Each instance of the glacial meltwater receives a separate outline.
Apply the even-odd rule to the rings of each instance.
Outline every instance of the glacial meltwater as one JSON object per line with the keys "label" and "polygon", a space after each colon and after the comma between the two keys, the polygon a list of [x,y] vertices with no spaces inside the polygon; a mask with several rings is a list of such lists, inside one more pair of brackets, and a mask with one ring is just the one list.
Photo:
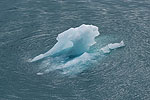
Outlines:
{"label": "glacial meltwater", "polygon": [[150,100],[150,0],[1,0],[0,3],[0,75],[0,100]]}

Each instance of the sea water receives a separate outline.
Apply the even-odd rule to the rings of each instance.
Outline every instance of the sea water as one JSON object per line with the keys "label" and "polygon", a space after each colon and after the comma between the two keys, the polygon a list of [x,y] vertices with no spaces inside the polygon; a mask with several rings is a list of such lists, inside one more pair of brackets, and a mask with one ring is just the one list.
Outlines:
{"label": "sea water", "polygon": [[[1,0],[0,3],[0,72],[0,100],[107,100],[149,100],[150,96],[149,94],[150,86],[149,88],[150,80],[150,61],[150,27],[150,0],[14,0]],[[81,59],[81,63],[77,64],[78,65],[71,64],[71,67],[67,67],[63,66],[70,66],[70,62],[64,63],[64,58],[66,62],[69,58],[63,56],[54,58],[48,57],[32,63],[28,61],[40,54],[43,54],[50,50],[57,42],[56,37],[61,33],[69,29],[78,27],[83,24],[98,26],[100,35],[95,38],[96,44],[89,48],[89,52],[78,58],[77,59]],[[88,53],[98,52],[102,48],[111,43],[119,43],[123,40],[125,47],[113,50],[109,53],[102,55],[95,54],[93,59]],[[75,72],[74,69],[78,73],[71,73],[72,76],[65,74],[69,72]],[[75,63],[75,58],[70,61]],[[83,56],[86,62],[82,61]],[[59,68],[58,64],[63,64]],[[77,66],[81,64],[83,66]],[[64,67],[64,70],[60,69]]]}

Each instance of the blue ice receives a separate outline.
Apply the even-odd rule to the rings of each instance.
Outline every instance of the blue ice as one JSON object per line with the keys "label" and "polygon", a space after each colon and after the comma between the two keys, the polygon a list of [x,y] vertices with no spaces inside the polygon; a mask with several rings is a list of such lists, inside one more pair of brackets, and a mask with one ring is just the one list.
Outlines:
{"label": "blue ice", "polygon": [[89,54],[89,48],[95,44],[96,43],[95,38],[100,35],[99,30],[98,32],[98,27],[93,25],[86,25],[84,24],[80,26],[75,28],[71,28],[59,34],[56,39],[57,41],[57,42],[50,50],[43,54],[41,54],[35,57],[30,61],[33,62],[40,60],[44,58],[48,58],[46,60],[42,62],[41,66],[43,66],[44,70],[46,67],[46,70],[37,73],[37,75],[43,75],[43,73],[47,73],[54,70],[60,70],[64,71],[61,73],[66,74],[73,74],[82,72],[84,70],[99,57],[100,57],[106,53],[109,53],[111,50],[125,46],[124,42],[122,41],[119,43],[111,43],[107,45],[95,52],[90,52]]}

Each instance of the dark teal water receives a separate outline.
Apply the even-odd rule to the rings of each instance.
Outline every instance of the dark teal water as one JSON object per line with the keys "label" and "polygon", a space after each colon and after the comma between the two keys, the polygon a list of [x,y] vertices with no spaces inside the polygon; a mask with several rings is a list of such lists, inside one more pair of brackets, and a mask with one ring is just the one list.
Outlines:
{"label": "dark teal water", "polygon": [[[0,3],[0,100],[150,100],[150,0],[1,0]],[[101,60],[91,65],[91,67],[78,74],[74,77],[64,76],[56,71],[52,71],[46,74],[40,76],[36,75],[39,70],[41,64],[40,62],[32,63],[27,62],[27,60],[47,51],[57,42],[56,38],[58,34],[70,28],[79,26],[84,23],[85,24],[92,24],[98,26],[101,34],[96,40],[97,41],[96,48],[98,48],[111,42],[117,42],[124,40],[126,47],[114,51],[107,55]]]}

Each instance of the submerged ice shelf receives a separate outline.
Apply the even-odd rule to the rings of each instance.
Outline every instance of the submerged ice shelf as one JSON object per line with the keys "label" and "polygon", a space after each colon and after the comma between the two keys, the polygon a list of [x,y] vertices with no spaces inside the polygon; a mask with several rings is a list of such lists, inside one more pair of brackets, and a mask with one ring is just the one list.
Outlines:
{"label": "submerged ice shelf", "polygon": [[95,38],[100,35],[100,34],[97,27],[93,25],[86,25],[84,24],[76,28],[71,28],[59,34],[57,38],[57,42],[50,50],[43,54],[41,54],[32,59],[30,62],[34,62],[40,60],[44,58],[46,58],[46,59],[41,65],[43,69],[47,68],[47,69],[41,72],[38,72],[37,75],[43,75],[43,73],[47,73],[54,70],[60,70],[64,71],[61,73],[66,74],[72,74],[79,73],[86,69],[92,62],[93,61],[97,61],[97,59],[102,58],[102,54],[103,55],[106,53],[110,53],[111,50],[125,46],[124,42],[122,41],[119,43],[111,43],[103,47],[98,49],[98,51],[94,51],[94,52],[89,51],[89,48],[95,44]]}

